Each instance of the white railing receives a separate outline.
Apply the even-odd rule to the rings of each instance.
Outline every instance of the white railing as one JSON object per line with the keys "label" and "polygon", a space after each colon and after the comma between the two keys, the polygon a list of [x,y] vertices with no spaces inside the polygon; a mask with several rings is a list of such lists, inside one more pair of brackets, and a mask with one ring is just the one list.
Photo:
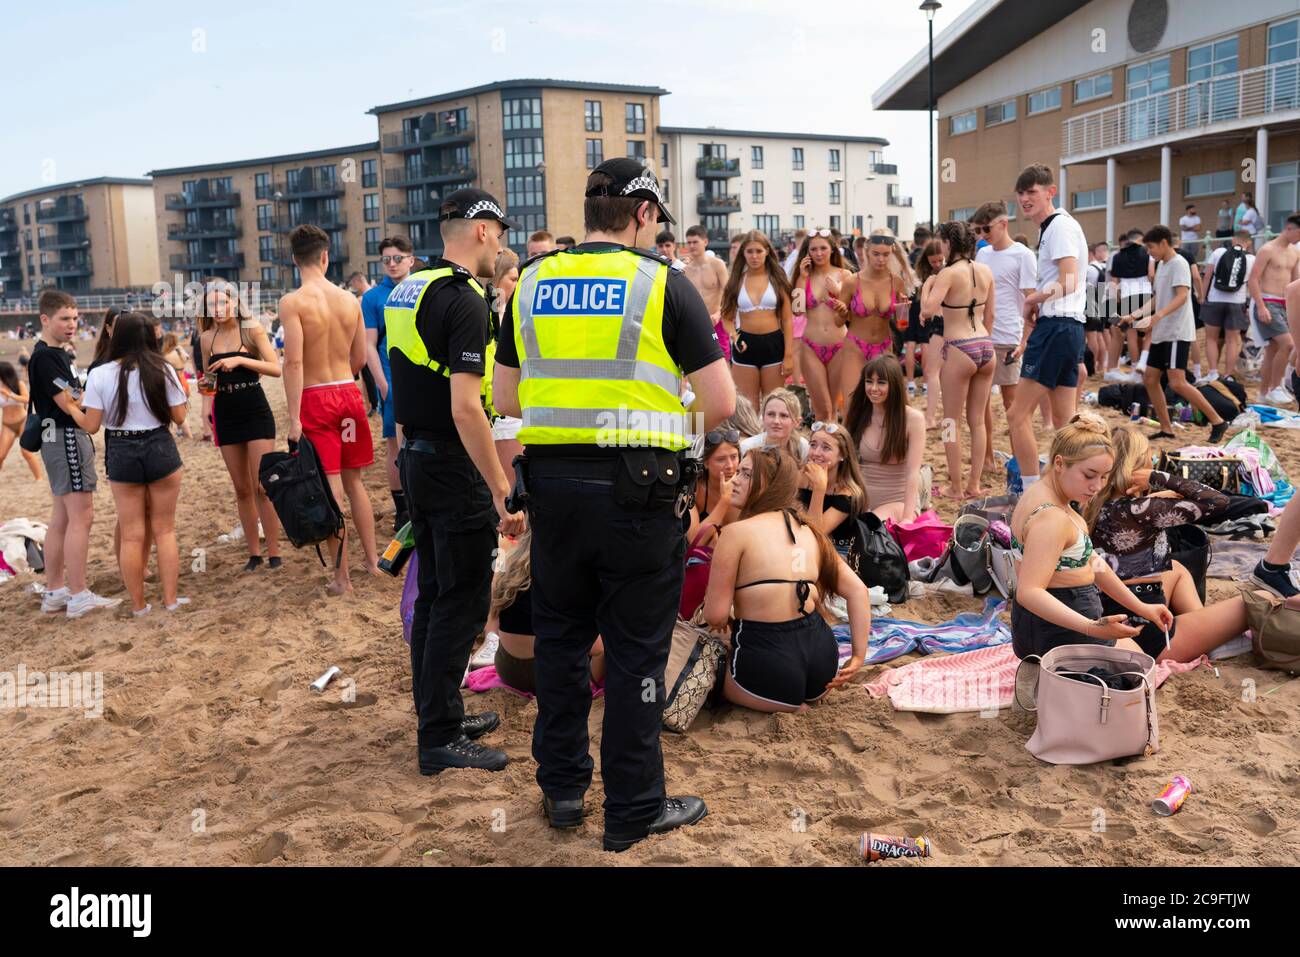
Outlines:
{"label": "white railing", "polygon": [[1300,58],[1199,81],[1141,98],[1071,117],[1063,121],[1062,157],[1067,160],[1073,157],[1148,143],[1157,143],[1175,134],[1191,132],[1217,124],[1261,118],[1280,112],[1300,110]]}

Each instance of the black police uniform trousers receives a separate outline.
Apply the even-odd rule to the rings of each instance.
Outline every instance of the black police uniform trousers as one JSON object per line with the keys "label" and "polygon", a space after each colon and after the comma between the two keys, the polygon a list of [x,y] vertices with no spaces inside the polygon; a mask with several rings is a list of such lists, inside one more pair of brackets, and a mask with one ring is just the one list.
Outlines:
{"label": "black police uniform trousers", "polygon": [[601,756],[606,831],[621,833],[642,833],[662,811],[665,792],[660,736],[664,698],[664,676],[682,586],[685,541],[672,504],[644,509],[623,508],[614,501],[612,486],[615,463],[533,459],[530,463],[531,591],[535,639],[537,715],[532,742],[538,782],[544,794],[556,800],[579,799],[591,783],[593,764],[589,751],[588,720],[591,704],[588,653],[598,634],[603,640],[607,665]]}
{"label": "black police uniform trousers", "polygon": [[418,720],[418,746],[425,748],[443,746],[458,738],[464,713],[460,687],[475,637],[482,631],[489,610],[493,557],[497,542],[495,509],[486,483],[459,442],[435,442],[436,453],[402,447],[398,463],[418,555],[418,596],[415,602],[411,634],[412,689]]}

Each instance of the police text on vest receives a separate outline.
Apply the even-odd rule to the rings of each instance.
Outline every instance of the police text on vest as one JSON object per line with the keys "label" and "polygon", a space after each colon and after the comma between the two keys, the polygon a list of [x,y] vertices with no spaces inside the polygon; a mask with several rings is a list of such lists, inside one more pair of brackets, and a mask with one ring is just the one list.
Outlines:
{"label": "police text on vest", "polygon": [[533,315],[618,316],[623,315],[627,284],[626,280],[599,278],[559,278],[555,279],[542,279],[537,282],[532,305]]}

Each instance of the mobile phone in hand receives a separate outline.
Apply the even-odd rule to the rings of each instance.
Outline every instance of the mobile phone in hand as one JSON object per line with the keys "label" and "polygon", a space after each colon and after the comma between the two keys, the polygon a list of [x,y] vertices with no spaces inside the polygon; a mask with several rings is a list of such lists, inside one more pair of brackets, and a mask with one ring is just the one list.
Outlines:
{"label": "mobile phone in hand", "polygon": [[65,390],[70,392],[74,399],[79,400],[82,395],[82,390],[78,387],[74,387],[65,379],[61,377],[55,377],[54,384],[61,390]]}

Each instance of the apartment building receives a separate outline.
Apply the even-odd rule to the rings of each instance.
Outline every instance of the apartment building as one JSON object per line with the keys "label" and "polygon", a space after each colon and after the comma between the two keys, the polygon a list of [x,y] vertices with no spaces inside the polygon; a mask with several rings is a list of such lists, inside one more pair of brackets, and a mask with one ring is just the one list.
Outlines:
{"label": "apartment building", "polygon": [[656,87],[520,78],[408,101],[374,107],[384,162],[384,200],[386,221],[408,233],[419,255],[432,256],[442,252],[436,215],[441,195],[471,184],[498,197],[522,228],[510,232],[508,243],[522,253],[529,233],[544,228],[557,235],[582,233],[583,194],[588,171],[607,158],[636,155],[651,163],[659,151],[659,98],[669,91]]}
{"label": "apartment building", "polygon": [[268,288],[287,289],[298,283],[287,240],[287,233],[299,224],[314,224],[325,230],[331,238],[329,278],[341,282],[353,271],[366,271],[367,255],[378,261],[378,244],[383,234],[377,141],[351,146],[270,157],[152,171],[160,268],[169,281],[178,274],[182,281],[214,276],[236,281],[257,281]]}
{"label": "apartment building", "polygon": [[699,223],[707,228],[710,248],[727,251],[731,234],[759,228],[775,241],[799,228],[834,228],[846,234],[865,234],[884,226],[901,236],[910,237],[915,222],[911,198],[901,195],[896,165],[884,162],[885,138],[842,136],[704,128],[660,127],[659,167],[680,242],[688,225]]}
{"label": "apartment building", "polygon": [[[1243,191],[1250,191],[1273,231],[1297,208],[1300,190],[1300,0],[1254,0],[1244,5],[1204,0],[979,0],[934,40],[939,218],[961,218],[989,198],[1014,202],[1013,184],[1019,169],[1036,161],[1056,168],[1063,205],[1076,215],[1090,239],[1114,241],[1121,232],[1158,223],[1176,224],[1188,203],[1196,203],[1204,228],[1214,229],[1215,213],[1224,199],[1234,206]],[[926,110],[928,50],[923,49],[872,97],[876,109]]]}
{"label": "apartment building", "polygon": [[51,286],[77,293],[150,286],[159,279],[156,235],[151,180],[103,177],[30,190],[0,199],[0,294],[7,298],[36,295],[42,288]]}

